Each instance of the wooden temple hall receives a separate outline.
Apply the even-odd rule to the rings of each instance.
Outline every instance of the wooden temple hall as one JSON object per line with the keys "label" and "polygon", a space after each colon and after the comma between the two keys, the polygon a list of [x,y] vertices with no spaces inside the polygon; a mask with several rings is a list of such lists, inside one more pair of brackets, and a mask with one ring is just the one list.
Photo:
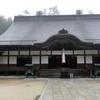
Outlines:
{"label": "wooden temple hall", "polygon": [[100,15],[96,15],[95,14],[91,15],[67,15],[47,16],[15,16],[14,20],[10,28],[4,33],[0,36],[0,75],[25,75],[25,64],[33,64],[35,69],[38,73],[37,76],[42,77],[61,77],[61,71],[64,72],[68,71],[69,73],[73,74],[73,77],[90,77],[93,66],[95,63],[99,64],[100,62]]}

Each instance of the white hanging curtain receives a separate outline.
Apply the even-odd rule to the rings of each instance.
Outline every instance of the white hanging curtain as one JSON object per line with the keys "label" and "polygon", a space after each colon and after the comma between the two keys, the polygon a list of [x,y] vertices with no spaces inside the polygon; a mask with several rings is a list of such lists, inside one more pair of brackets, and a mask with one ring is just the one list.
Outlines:
{"label": "white hanging curtain", "polygon": [[65,60],[65,51],[66,50],[62,49],[62,63],[63,63],[67,62]]}

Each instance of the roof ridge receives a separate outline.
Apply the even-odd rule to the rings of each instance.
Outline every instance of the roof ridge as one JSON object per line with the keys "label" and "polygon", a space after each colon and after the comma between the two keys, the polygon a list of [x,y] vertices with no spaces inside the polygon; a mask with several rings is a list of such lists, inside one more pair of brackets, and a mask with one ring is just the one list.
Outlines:
{"label": "roof ridge", "polygon": [[41,21],[54,20],[71,20],[82,19],[80,20],[85,19],[100,19],[100,14],[84,14],[80,15],[52,15],[46,16],[48,15],[42,16],[16,16],[14,17],[14,21]]}

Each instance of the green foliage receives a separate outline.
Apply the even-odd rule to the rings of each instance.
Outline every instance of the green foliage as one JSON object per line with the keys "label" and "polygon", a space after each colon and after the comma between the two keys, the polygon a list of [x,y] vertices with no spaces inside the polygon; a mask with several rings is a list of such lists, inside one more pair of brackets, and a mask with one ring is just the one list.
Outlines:
{"label": "green foliage", "polygon": [[31,13],[27,10],[25,10],[24,9],[23,14],[28,15]]}
{"label": "green foliage", "polygon": [[44,9],[39,11],[36,11],[36,16],[51,15],[60,15],[59,11],[57,7],[58,6],[55,6],[48,9]]}
{"label": "green foliage", "polygon": [[0,35],[6,31],[10,26],[12,22],[12,19],[11,18],[7,18],[7,20],[4,16],[0,16]]}

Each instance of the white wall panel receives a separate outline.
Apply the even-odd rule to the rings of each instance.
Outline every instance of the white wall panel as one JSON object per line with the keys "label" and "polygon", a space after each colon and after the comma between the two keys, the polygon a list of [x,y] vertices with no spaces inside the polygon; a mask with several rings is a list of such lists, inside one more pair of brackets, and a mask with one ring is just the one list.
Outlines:
{"label": "white wall panel", "polygon": [[86,50],[86,54],[98,54],[98,50]]}
{"label": "white wall panel", "polygon": [[4,51],[3,55],[8,55],[8,51]]}
{"label": "white wall panel", "polygon": [[20,51],[20,55],[29,55],[29,51]]}
{"label": "white wall panel", "polygon": [[64,52],[66,53],[64,54],[69,55],[73,55],[73,51],[72,50],[68,50]]}
{"label": "white wall panel", "polygon": [[39,56],[32,56],[32,64],[39,64],[40,63],[39,60]]}
{"label": "white wall panel", "polygon": [[74,54],[84,54],[84,50],[76,50],[75,49]]}
{"label": "white wall panel", "polygon": [[18,51],[10,51],[9,54],[12,55],[18,55]]}
{"label": "white wall panel", "polygon": [[34,55],[40,55],[40,51],[31,51],[31,53],[29,54]]}
{"label": "white wall panel", "polygon": [[92,56],[86,56],[86,63],[92,63]]}
{"label": "white wall panel", "polygon": [[41,55],[50,55],[52,53],[49,51],[41,51]]}
{"label": "white wall panel", "polygon": [[0,57],[0,64],[7,64],[8,58],[9,57]]}
{"label": "white wall panel", "polygon": [[84,63],[84,56],[77,56],[77,63]]}
{"label": "white wall panel", "polygon": [[48,56],[42,56],[41,59],[41,63],[44,64],[48,64]]}
{"label": "white wall panel", "polygon": [[[52,51],[52,55],[62,55],[62,51]],[[68,55],[73,55],[73,51],[72,50],[68,50],[66,51],[65,49],[65,54]]]}
{"label": "white wall panel", "polygon": [[9,64],[17,64],[17,57],[10,57],[9,60]]}
{"label": "white wall panel", "polygon": [[61,55],[61,52],[63,51],[52,51],[52,55]]}

